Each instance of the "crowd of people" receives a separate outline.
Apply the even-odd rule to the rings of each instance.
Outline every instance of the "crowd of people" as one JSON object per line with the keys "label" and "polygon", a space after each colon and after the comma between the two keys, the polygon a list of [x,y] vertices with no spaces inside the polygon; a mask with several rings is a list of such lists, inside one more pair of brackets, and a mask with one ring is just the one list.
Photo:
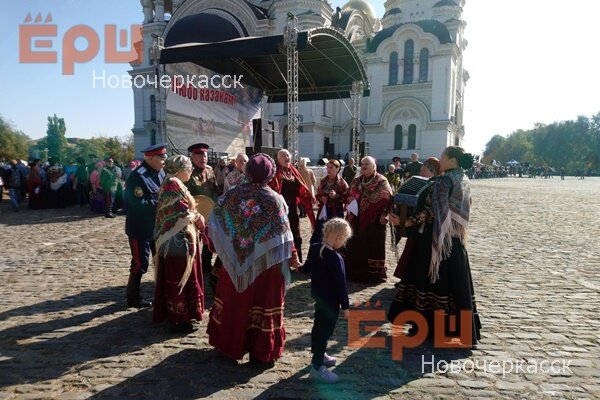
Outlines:
{"label": "crowd of people", "polygon": [[[480,327],[466,246],[471,202],[469,180],[465,172],[472,166],[474,157],[453,145],[445,149],[439,160],[432,157],[421,163],[416,153],[405,166],[396,157],[385,174],[378,172],[376,159],[369,156],[362,158],[357,166],[351,158],[345,167],[336,159],[327,159],[325,176],[318,181],[303,161],[295,165],[288,150],[280,149],[275,160],[262,152],[249,157],[241,153],[228,165],[221,161],[214,168],[208,165],[209,145],[198,143],[188,147],[189,156],[179,155],[168,157],[165,143],[144,148],[143,161],[123,171],[110,159],[95,163],[93,172],[82,159],[72,171],[44,169],[36,165],[26,174],[11,164],[12,174],[19,174],[20,182],[32,182],[29,203],[47,206],[51,201],[47,191],[67,183],[72,201],[84,205],[88,199],[102,193],[105,216],[112,218],[121,201],[126,211],[125,231],[132,251],[126,297],[129,307],[142,308],[153,306],[153,323],[167,322],[172,332],[185,334],[196,331],[205,311],[206,297],[204,273],[215,297],[208,316],[207,331],[209,343],[226,356],[239,361],[248,353],[252,363],[269,364],[282,357],[285,344],[284,300],[293,275],[309,274],[315,307],[311,343],[312,357],[310,378],[331,384],[339,379],[329,368],[336,364],[336,359],[326,353],[327,342],[333,333],[340,313],[347,319],[350,313],[346,281],[372,287],[388,281],[386,269],[386,238],[388,227],[401,224],[407,239],[394,275],[399,278],[393,302],[389,305],[388,318],[393,325],[404,311],[415,311],[424,316],[428,325],[425,334],[419,324],[410,327],[408,335],[433,335],[434,311],[457,317],[468,311],[472,329],[469,342],[458,344],[469,348],[478,342]],[[404,220],[395,213],[394,194],[414,175],[431,181],[424,206]],[[155,270],[155,292],[153,302],[141,297],[140,286],[141,278],[148,270],[152,256]],[[312,230],[309,246],[305,247],[300,227],[301,217],[308,217]],[[24,194],[11,188],[11,200]],[[210,213],[202,212],[201,204],[209,204]],[[62,174],[55,180],[50,174]]]}
{"label": "crowd of people", "polygon": [[36,159],[28,163],[18,160],[12,160],[4,166],[0,166],[0,191],[4,185],[8,190],[11,207],[14,211],[18,211],[26,198],[29,209],[64,208],[72,205],[81,206],[90,206],[92,211],[105,214],[107,218],[114,218],[117,211],[124,209],[125,205],[123,194],[125,179],[139,164],[137,160],[132,161],[126,168],[116,164],[113,158],[107,157],[100,161],[96,155],[90,154],[88,163],[83,157],[79,157],[73,162],[62,164],[52,159],[46,162]]}
{"label": "crowd of people", "polygon": [[[207,162],[208,145],[199,143],[188,148],[190,156],[167,157],[165,147],[146,148],[144,164],[126,182],[126,198],[128,203],[127,226],[141,218],[152,223],[135,233],[128,227],[132,254],[128,300],[130,306],[141,308],[151,304],[139,296],[139,278],[147,271],[150,255],[155,256],[156,282],[153,315],[156,323],[167,320],[172,331],[181,333],[194,332],[206,306],[203,271],[209,275],[214,289],[214,300],[208,316],[207,331],[209,343],[227,357],[240,361],[248,353],[251,363],[270,364],[283,356],[285,341],[284,299],[290,287],[292,275],[298,273],[310,274],[315,310],[311,341],[312,357],[310,377],[321,382],[335,382],[339,377],[329,369],[337,360],[326,353],[327,342],[333,333],[340,311],[346,319],[350,311],[346,281],[367,285],[377,285],[387,281],[385,258],[387,225],[404,223],[409,236],[395,275],[401,278],[388,314],[391,324],[402,311],[411,310],[421,313],[431,325],[435,311],[457,316],[462,312],[469,312],[473,332],[465,346],[473,346],[479,339],[480,326],[466,247],[470,205],[470,187],[465,172],[473,163],[472,157],[456,146],[447,148],[439,160],[432,158],[421,164],[416,154],[408,167],[393,171],[398,177],[378,173],[375,158],[366,156],[357,167],[351,162],[343,169],[339,160],[329,159],[326,165],[327,174],[318,182],[302,162],[295,166],[287,149],[280,150],[275,160],[262,152],[249,158],[242,154],[237,156],[232,170],[226,172],[221,164],[222,179]],[[396,190],[415,174],[433,180],[425,208],[403,222],[394,213],[393,197]],[[303,215],[311,221],[312,232],[306,260],[302,259],[304,241],[299,226]],[[208,198],[214,203],[210,217],[199,212],[195,203]],[[413,327],[408,334],[422,334]],[[143,216],[136,214],[140,209],[148,213]]]}

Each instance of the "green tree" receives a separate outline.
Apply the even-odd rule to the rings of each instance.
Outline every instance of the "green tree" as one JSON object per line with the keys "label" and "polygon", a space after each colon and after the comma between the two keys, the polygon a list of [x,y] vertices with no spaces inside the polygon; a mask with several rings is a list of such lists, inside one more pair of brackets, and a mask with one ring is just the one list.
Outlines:
{"label": "green tree", "polygon": [[10,123],[6,121],[0,116],[0,161],[4,160],[7,161],[13,159],[27,159],[28,157],[29,141],[31,140],[27,135],[20,131],[17,131]]}
{"label": "green tree", "polygon": [[49,151],[49,157],[53,157],[59,161],[65,161],[67,141],[65,136],[66,130],[66,126],[63,118],[58,118],[55,113],[53,117],[48,117],[47,138],[47,143]]}

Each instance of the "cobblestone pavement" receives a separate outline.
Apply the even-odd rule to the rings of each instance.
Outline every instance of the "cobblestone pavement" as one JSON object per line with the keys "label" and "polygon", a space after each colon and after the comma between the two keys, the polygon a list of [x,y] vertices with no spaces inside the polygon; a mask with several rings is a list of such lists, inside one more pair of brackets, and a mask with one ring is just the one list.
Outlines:
{"label": "cobblestone pavement", "polygon": [[[286,352],[273,368],[260,370],[245,363],[237,364],[222,357],[207,344],[206,315],[200,330],[188,336],[172,336],[163,325],[151,325],[151,310],[127,309],[124,302],[129,256],[123,217],[108,220],[77,207],[55,210],[11,212],[5,200],[0,206],[0,280],[4,289],[0,301],[0,399],[24,399],[217,398],[221,399],[272,398],[286,399],[515,398],[600,398],[600,245],[600,178],[535,180],[510,178],[473,182],[473,207],[469,250],[477,299],[483,326],[481,343],[472,351],[434,349],[429,345],[404,350],[402,361],[393,361],[390,327],[384,324],[379,334],[387,342],[384,348],[348,348],[348,324],[341,319],[330,345],[330,353],[340,357],[335,371],[342,377],[337,385],[319,385],[308,380],[312,310],[308,280],[295,281],[286,298]],[[383,310],[391,302],[395,277],[372,289],[351,283],[351,302],[360,309]],[[151,273],[143,278],[143,293],[152,298],[153,286]],[[387,261],[390,277],[396,262],[391,250]],[[304,236],[308,239],[307,219],[303,219]]]}

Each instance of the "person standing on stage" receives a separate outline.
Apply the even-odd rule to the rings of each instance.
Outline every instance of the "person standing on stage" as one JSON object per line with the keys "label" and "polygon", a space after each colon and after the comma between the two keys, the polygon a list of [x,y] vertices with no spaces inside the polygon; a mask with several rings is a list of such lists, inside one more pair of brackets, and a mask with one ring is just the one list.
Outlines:
{"label": "person standing on stage", "polygon": [[[215,174],[212,167],[207,164],[208,160],[208,154],[209,145],[204,143],[198,143],[187,147],[194,167],[190,180],[186,184],[192,196],[202,195],[207,197],[214,201],[218,198],[218,193]],[[212,267],[212,253],[205,242],[202,248],[202,265],[204,271],[210,271]]]}
{"label": "person standing on stage", "polygon": [[355,164],[355,162],[353,158],[349,158],[348,160],[348,164],[344,169],[342,173],[342,177],[346,182],[349,186],[355,177],[357,172],[357,168]]}
{"label": "person standing on stage", "polygon": [[127,178],[125,196],[127,200],[128,208],[125,227],[132,255],[129,279],[127,287],[127,302],[129,306],[137,308],[149,307],[151,303],[143,299],[140,294],[140,285],[142,276],[148,269],[150,253],[155,254],[155,243],[154,236],[156,209],[160,187],[165,176],[163,169],[164,164],[167,157],[166,144],[157,144],[144,149],[144,162]]}
{"label": "person standing on stage", "polygon": [[294,243],[300,262],[302,262],[302,252],[301,248],[302,242],[302,238],[300,232],[300,225],[298,204],[303,206],[311,222],[313,230],[315,226],[315,217],[312,209],[312,205],[315,200],[299,172],[291,163],[291,157],[288,150],[282,148],[277,155],[277,171],[275,177],[270,181],[269,186],[278,193],[282,195],[285,200],[289,210],[288,217],[290,225],[294,238]]}

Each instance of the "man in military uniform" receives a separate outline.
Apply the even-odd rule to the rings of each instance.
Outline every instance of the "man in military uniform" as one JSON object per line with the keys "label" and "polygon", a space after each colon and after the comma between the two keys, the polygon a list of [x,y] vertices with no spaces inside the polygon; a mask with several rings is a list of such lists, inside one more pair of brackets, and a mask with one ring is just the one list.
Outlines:
{"label": "man in military uniform", "polygon": [[[192,196],[202,195],[210,198],[211,200],[216,201],[217,195],[217,191],[216,178],[213,169],[207,164],[208,158],[208,145],[204,143],[198,143],[187,147],[194,167],[190,180],[186,184]],[[212,254],[209,249],[207,244],[204,244],[202,250],[202,266],[204,271],[211,271]]]}
{"label": "man in military uniform", "polygon": [[129,306],[139,308],[149,307],[151,303],[143,299],[140,294],[140,285],[142,276],[148,269],[150,253],[155,254],[154,229],[157,203],[160,186],[165,176],[163,169],[166,157],[166,144],[157,144],[144,149],[144,161],[129,177],[126,182],[125,197],[127,201],[128,208],[126,220],[126,233],[128,237],[132,256],[129,279],[127,287],[127,302]]}

